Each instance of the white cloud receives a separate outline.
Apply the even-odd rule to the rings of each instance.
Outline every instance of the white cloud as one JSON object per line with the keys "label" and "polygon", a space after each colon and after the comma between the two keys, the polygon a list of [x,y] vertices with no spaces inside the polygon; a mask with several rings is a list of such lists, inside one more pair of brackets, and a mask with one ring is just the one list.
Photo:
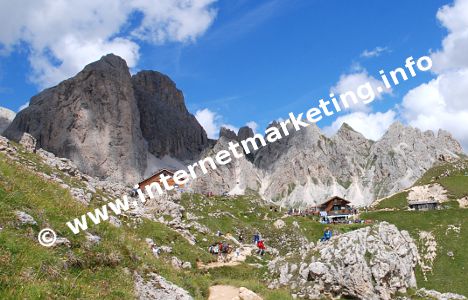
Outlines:
{"label": "white cloud", "polygon": [[[2,23],[0,30],[0,51],[5,55],[25,45],[29,50],[29,60],[33,69],[32,81],[43,87],[49,86],[75,74],[87,64],[108,53],[112,52],[126,59],[130,67],[135,67],[139,57],[139,42],[143,40],[151,43],[178,42],[191,42],[204,33],[214,20],[216,12],[211,5],[217,0],[165,0],[153,1],[149,0],[115,1],[96,0],[64,1],[37,0],[35,1],[0,1],[0,16]],[[129,18],[139,14],[142,18],[139,24],[129,24]]]}
{"label": "white cloud", "polygon": [[390,110],[384,113],[379,112],[375,113],[355,112],[342,116],[338,117],[330,126],[323,128],[324,133],[331,137],[334,134],[339,130],[343,123],[346,123],[352,127],[353,129],[362,134],[367,138],[375,141],[380,139],[390,126],[392,124],[396,121],[396,114],[394,110]]}
{"label": "white cloud", "polygon": [[371,50],[367,50],[367,49],[362,52],[360,56],[363,57],[368,58],[381,56],[380,55],[385,52],[389,52],[389,49],[386,47],[377,47]]}
{"label": "white cloud", "polygon": [[253,131],[255,133],[257,132],[258,124],[254,121],[250,121],[246,123],[246,126],[250,127]]}
{"label": "white cloud", "polygon": [[447,130],[455,136],[463,145],[466,151],[468,147],[468,109],[468,69],[465,70],[445,73],[430,82],[421,85],[412,90],[404,97],[402,105],[404,119],[411,125],[417,127],[423,130],[437,130],[441,128]]}
{"label": "white cloud", "polygon": [[434,70],[439,74],[436,78],[411,90],[404,96],[402,104],[402,116],[411,125],[424,130],[437,130],[441,128],[449,131],[461,142],[465,150],[468,150],[468,106],[468,57],[465,53],[468,53],[468,0],[456,0],[452,6],[444,6],[437,12],[437,17],[449,32],[442,42],[442,49],[432,54],[434,62]]}
{"label": "white cloud", "polygon": [[221,126],[232,130],[237,133],[239,129],[231,124],[227,124],[222,122],[223,119],[221,115],[206,108],[201,110],[196,111],[195,116],[199,123],[205,130],[207,134],[208,138],[215,139],[219,138],[219,133]]}
{"label": "white cloud", "polygon": [[455,0],[454,5],[445,5],[437,12],[437,18],[448,31],[448,34],[442,42],[442,49],[432,54],[433,63],[433,70],[439,73],[446,71],[468,68],[468,56],[465,54],[468,53],[468,0]]}
{"label": "white cloud", "polygon": [[193,41],[204,32],[212,23],[216,15],[216,10],[209,7],[215,0],[204,0],[182,1],[166,0],[157,2],[144,0],[134,0],[136,8],[145,13],[141,26],[132,32],[133,35],[140,39],[156,43],[161,43],[167,41]]}
{"label": "white cloud", "polygon": [[[382,82],[374,77],[369,75],[366,70],[362,70],[354,73],[346,74],[342,74],[338,82],[332,87],[330,91],[336,95],[352,91],[356,92],[359,86],[369,83],[375,93],[375,99],[382,99],[383,95],[387,93],[391,93],[391,89],[386,89]],[[370,106],[361,102],[357,104],[350,105],[350,110],[355,111],[370,111]],[[382,93],[378,93],[376,89],[380,87],[382,89]]]}
{"label": "white cloud", "polygon": [[196,119],[197,119],[200,124],[205,130],[206,132],[208,137],[213,139],[216,138],[219,134],[219,124],[220,116],[206,108],[202,110],[198,110],[195,114]]}

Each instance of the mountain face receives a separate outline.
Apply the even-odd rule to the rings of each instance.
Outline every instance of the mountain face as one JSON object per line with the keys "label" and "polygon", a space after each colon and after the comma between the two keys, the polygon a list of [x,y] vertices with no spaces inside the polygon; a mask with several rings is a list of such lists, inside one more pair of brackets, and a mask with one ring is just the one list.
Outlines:
{"label": "mountain face", "polygon": [[[169,164],[183,166],[182,162],[194,161],[227,148],[230,141],[238,142],[254,135],[252,129],[243,126],[238,133],[222,127],[218,141],[209,140],[204,130],[185,106],[183,94],[169,77],[154,71],[143,71],[131,76],[124,60],[114,55],[108,55],[86,67],[74,77],[42,92],[31,99],[29,107],[19,112],[4,133],[6,137],[18,141],[25,131],[37,139],[38,146],[59,156],[71,159],[83,172],[92,176],[132,184],[158,169]],[[279,201],[285,205],[301,207],[324,202],[328,197],[335,195],[346,197],[357,205],[366,205],[379,198],[387,196],[410,186],[438,161],[457,157],[463,151],[459,143],[453,139],[449,133],[440,130],[436,135],[430,131],[424,132],[395,122],[378,142],[369,140],[346,124],[331,138],[324,136],[315,124],[297,131],[291,128],[289,135],[252,153],[216,169],[192,182],[190,187],[197,192],[205,192],[240,194],[254,190],[267,200]],[[280,126],[274,122],[269,126]]]}
{"label": "mountain face", "polygon": [[[410,186],[438,161],[456,158],[464,151],[459,143],[448,133],[442,130],[436,135],[431,131],[424,132],[410,127],[406,127],[399,123],[394,123],[379,141],[375,142],[367,139],[345,123],[336,134],[330,138],[323,135],[315,124],[297,131],[290,129],[290,135],[259,149],[253,155],[253,160],[242,158],[243,162],[221,167],[209,174],[209,178],[199,178],[195,191],[201,191],[208,183],[200,184],[200,181],[210,181],[209,185],[213,192],[229,192],[237,195],[248,189],[256,190],[266,200],[281,201],[284,205],[302,207],[321,203],[331,196],[337,195],[345,197],[357,205],[368,205],[376,199],[387,196]],[[215,147],[226,149],[226,137],[222,137]],[[236,171],[227,172],[226,167]],[[269,126],[279,126],[276,122]],[[238,174],[244,175],[240,181]]]}
{"label": "mountain face", "polygon": [[74,77],[46,90],[31,98],[29,107],[19,113],[4,133],[6,137],[18,141],[24,132],[28,132],[37,139],[39,147],[51,152],[58,156],[68,158],[75,162],[81,171],[93,176],[132,184],[141,179],[145,171],[150,154],[157,156],[172,155],[180,159],[192,158],[202,151],[208,143],[205,132],[192,115],[186,110],[182,94],[168,77],[156,72],[143,71],[132,77],[124,60],[117,56],[110,54],[87,66]]}
{"label": "mountain face", "polygon": [[65,81],[54,87],[50,88],[31,98],[29,107],[20,112],[5,132],[5,136],[13,140],[19,140],[23,132],[28,132],[37,139],[38,146],[59,156],[72,159],[83,172],[100,178],[109,177],[113,179],[129,182],[139,179],[139,170],[144,169],[146,165],[146,146],[139,126],[140,118],[133,92],[130,73],[124,60],[114,55],[108,55],[86,67],[74,77]]}
{"label": "mountain face", "polygon": [[1,107],[0,108],[0,136],[3,132],[9,125],[13,120],[15,116],[15,113],[12,111],[8,109]]}
{"label": "mountain face", "polygon": [[[222,166],[218,166],[216,170],[210,170],[208,174],[198,177],[196,180],[192,181],[190,185],[193,190],[200,193],[212,192],[216,194],[220,194],[228,192],[232,195],[241,195],[250,190],[255,191],[259,191],[261,179],[259,173],[255,167],[248,159],[245,155],[237,159],[233,159],[229,164]],[[229,129],[221,128],[219,139],[213,147],[208,149],[203,152],[202,157],[214,156],[221,150],[229,149],[229,142],[238,142],[238,137],[236,133]]]}
{"label": "mountain face", "polygon": [[132,77],[132,81],[135,95],[140,113],[140,124],[142,133],[148,144],[149,152],[158,157],[162,157],[168,155],[183,161],[196,159],[202,150],[208,146],[208,138],[203,128],[197,121],[193,115],[189,113],[185,105],[183,94],[169,77],[158,72],[152,71],[142,71]]}

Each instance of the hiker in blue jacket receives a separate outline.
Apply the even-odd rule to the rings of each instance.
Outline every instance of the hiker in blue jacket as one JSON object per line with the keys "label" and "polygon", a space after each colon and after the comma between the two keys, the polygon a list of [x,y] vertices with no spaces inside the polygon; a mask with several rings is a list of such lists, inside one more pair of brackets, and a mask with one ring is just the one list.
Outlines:
{"label": "hiker in blue jacket", "polygon": [[254,240],[253,241],[255,245],[260,241],[260,234],[257,232],[254,236]]}
{"label": "hiker in blue jacket", "polygon": [[332,232],[329,227],[327,227],[324,232],[324,234],[322,238],[319,240],[322,242],[330,240],[332,236]]}

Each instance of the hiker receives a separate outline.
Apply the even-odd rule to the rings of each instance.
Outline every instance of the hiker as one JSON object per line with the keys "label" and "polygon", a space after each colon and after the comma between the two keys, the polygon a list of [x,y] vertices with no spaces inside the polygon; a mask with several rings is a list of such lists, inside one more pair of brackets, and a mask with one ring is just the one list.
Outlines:
{"label": "hiker", "polygon": [[228,253],[229,249],[229,247],[228,243],[224,241],[222,244],[223,253]]}
{"label": "hiker", "polygon": [[254,244],[257,244],[260,240],[260,234],[257,232],[254,236],[254,241],[253,239]]}
{"label": "hiker", "polygon": [[218,229],[216,235],[219,237],[225,235],[219,230]]}
{"label": "hiker", "polygon": [[212,254],[218,254],[219,252],[219,247],[218,243],[215,243],[211,245],[210,244],[209,251]]}
{"label": "hiker", "polygon": [[238,241],[241,243],[245,242],[244,241],[244,236],[242,232],[241,231],[238,237]]}
{"label": "hiker", "polygon": [[322,242],[330,240],[332,236],[332,232],[329,227],[326,227],[325,232],[324,230],[324,234],[323,237],[319,240]]}
{"label": "hiker", "polygon": [[260,254],[262,257],[265,253],[265,250],[266,248],[264,244],[263,240],[259,240],[257,244],[258,250],[257,249],[257,254]]}

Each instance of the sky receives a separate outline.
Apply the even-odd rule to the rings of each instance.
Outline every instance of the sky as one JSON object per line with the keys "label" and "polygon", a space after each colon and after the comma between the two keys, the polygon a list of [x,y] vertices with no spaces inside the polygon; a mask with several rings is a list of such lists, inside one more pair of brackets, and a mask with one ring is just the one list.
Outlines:
{"label": "sky", "polygon": [[434,63],[431,72],[421,73],[395,87],[368,106],[360,106],[323,119],[317,124],[330,136],[345,122],[371,139],[378,140],[393,122],[397,121],[425,130],[448,129],[468,150],[468,20],[468,0],[360,1],[332,0],[280,0],[264,1],[234,0],[136,0],[122,1],[88,0],[76,1],[54,0],[20,1],[0,1],[0,105],[16,112],[25,107],[31,96],[76,74],[87,64],[110,52],[123,56],[133,73],[146,69],[157,70],[170,76],[184,93],[187,107],[197,118],[212,139],[217,137],[220,126],[236,129],[247,124],[261,133],[272,120],[287,119],[290,112],[299,113],[317,105],[319,99],[328,97],[330,92],[353,88],[365,82],[379,79],[379,69],[390,70],[403,66],[407,57],[430,56]]}

